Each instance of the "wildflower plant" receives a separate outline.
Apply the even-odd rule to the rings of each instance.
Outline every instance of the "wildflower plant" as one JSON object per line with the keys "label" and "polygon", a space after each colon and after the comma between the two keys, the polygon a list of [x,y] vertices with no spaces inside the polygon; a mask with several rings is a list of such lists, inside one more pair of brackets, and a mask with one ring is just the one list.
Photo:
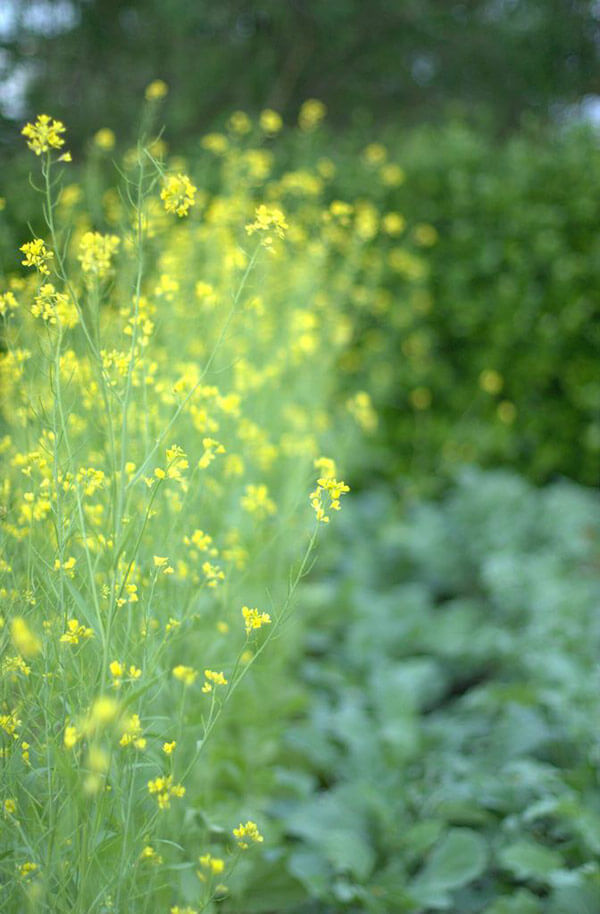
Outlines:
{"label": "wildflower plant", "polygon": [[[219,192],[198,191],[181,159],[169,161],[162,143],[147,133],[119,165],[119,190],[108,189],[102,199],[103,219],[64,202],[64,125],[43,115],[22,131],[40,164],[45,236],[23,243],[23,274],[6,278],[0,296],[3,333],[0,449],[7,470],[2,485],[0,584],[3,601],[0,727],[4,828],[0,843],[0,900],[3,911],[206,911],[235,888],[236,862],[270,842],[252,819],[234,827],[250,810],[243,780],[223,795],[220,760],[227,744],[228,715],[236,715],[241,755],[250,723],[239,703],[242,684],[289,618],[299,584],[309,569],[322,522],[348,489],[322,451],[335,436],[327,398],[332,366],[352,336],[347,318],[321,286],[331,246],[348,244],[350,265],[361,243],[351,228],[332,228],[319,204],[293,205],[284,179],[273,179],[265,150],[241,147],[247,121],[231,120],[231,141],[203,143],[203,157],[220,159],[223,174]],[[314,104],[302,113],[303,130],[314,129],[324,113]],[[271,137],[282,128],[275,111],[264,113],[260,129]],[[157,82],[146,92],[150,109],[167,93]],[[310,195],[314,175],[290,181]],[[217,843],[210,823],[220,819]]]}

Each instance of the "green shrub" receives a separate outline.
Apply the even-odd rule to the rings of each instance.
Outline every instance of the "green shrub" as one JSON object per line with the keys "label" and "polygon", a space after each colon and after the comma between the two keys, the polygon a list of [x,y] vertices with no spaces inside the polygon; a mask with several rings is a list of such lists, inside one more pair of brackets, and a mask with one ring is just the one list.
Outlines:
{"label": "green shrub", "polygon": [[514,466],[537,482],[565,475],[587,484],[597,484],[600,465],[600,374],[598,370],[600,265],[600,156],[595,135],[580,130],[534,137],[525,133],[499,145],[457,123],[441,127],[422,128],[404,137],[387,137],[388,156],[402,165],[407,178],[399,187],[381,187],[381,169],[349,153],[338,166],[338,190],[352,200],[364,195],[376,201],[380,213],[399,212],[406,220],[406,230],[396,238],[386,236],[384,216],[352,296],[353,308],[363,314],[354,354],[344,362],[349,373],[358,373],[377,401],[383,418],[376,460],[385,473],[429,476],[463,461]]}

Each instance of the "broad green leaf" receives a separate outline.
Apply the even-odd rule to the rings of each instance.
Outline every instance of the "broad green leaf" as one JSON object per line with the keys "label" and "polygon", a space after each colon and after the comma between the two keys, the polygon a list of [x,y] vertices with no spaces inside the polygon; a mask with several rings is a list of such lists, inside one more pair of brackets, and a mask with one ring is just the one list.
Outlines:
{"label": "broad green leaf", "polygon": [[501,866],[509,871],[518,879],[534,879],[546,883],[550,874],[554,871],[561,868],[563,861],[559,853],[533,841],[527,840],[521,840],[503,849],[498,856]]}
{"label": "broad green leaf", "polygon": [[433,850],[423,869],[413,884],[416,889],[431,889],[442,893],[466,884],[481,874],[486,864],[487,850],[485,840],[476,832],[469,829],[452,829]]}

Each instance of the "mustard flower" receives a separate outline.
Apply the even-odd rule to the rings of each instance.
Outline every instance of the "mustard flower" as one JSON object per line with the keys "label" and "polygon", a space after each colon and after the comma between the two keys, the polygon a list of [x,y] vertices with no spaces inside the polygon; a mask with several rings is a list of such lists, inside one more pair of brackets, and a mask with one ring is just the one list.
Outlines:
{"label": "mustard flower", "polygon": [[86,640],[94,636],[94,631],[90,628],[80,624],[77,618],[72,618],[67,623],[67,631],[60,637],[60,642],[74,645],[78,645],[81,640]]}
{"label": "mustard flower", "polygon": [[166,450],[167,470],[166,469],[167,478],[182,481],[182,472],[190,467],[187,457],[182,448],[175,444]]}
{"label": "mustard flower", "polygon": [[217,672],[207,669],[204,670],[205,681],[201,692],[210,693],[213,689],[213,685],[218,686],[223,686],[228,684],[228,680],[224,676],[223,672]]}
{"label": "mustard flower", "polygon": [[109,128],[102,128],[95,133],[93,140],[95,145],[100,149],[104,151],[109,151],[115,147],[115,133]]}
{"label": "mustard flower", "polygon": [[[209,853],[199,856],[199,865],[211,875],[219,875],[225,870],[225,862],[222,858],[214,857]],[[196,872],[201,881],[206,881],[206,875],[201,872]]]}
{"label": "mustard flower", "polygon": [[37,118],[34,124],[28,122],[21,132],[27,139],[27,146],[35,152],[38,156],[52,148],[55,149],[61,148],[64,144],[64,140],[61,135],[66,129],[63,123],[53,119],[47,115],[41,114]]}
{"label": "mustard flower", "polygon": [[29,876],[36,872],[39,868],[37,864],[33,862],[28,861],[18,866],[18,871],[21,878],[25,879]]}
{"label": "mustard flower", "polygon": [[198,673],[193,668],[183,665],[179,665],[173,668],[172,673],[174,677],[188,686],[192,685],[197,677]]}
{"label": "mustard flower", "polygon": [[74,327],[78,321],[78,313],[75,306],[66,294],[57,292],[52,283],[45,283],[40,287],[30,311],[34,317],[39,317],[46,322],[52,325],[59,323],[68,329]]}
{"label": "mustard flower", "polygon": [[171,755],[176,748],[177,742],[174,740],[170,742],[165,742],[162,747],[163,752],[167,755]]}
{"label": "mustard flower", "polygon": [[115,700],[108,696],[102,696],[95,700],[90,710],[85,726],[85,732],[92,733],[105,729],[109,724],[113,723],[119,714],[119,706]]}
{"label": "mustard flower", "polygon": [[299,112],[298,121],[300,128],[304,131],[310,131],[320,124],[326,114],[326,107],[319,99],[307,99],[302,105]]}
{"label": "mustard flower", "polygon": [[164,181],[163,188],[160,195],[164,203],[165,210],[176,214],[181,217],[186,215],[195,202],[195,197],[197,189],[192,183],[187,175],[180,173],[179,174],[167,177]]}
{"label": "mustard flower", "polygon": [[174,569],[169,564],[168,558],[163,556],[153,555],[153,561],[154,567],[161,570],[163,574],[174,574]]}
{"label": "mustard flower", "polygon": [[173,784],[173,779],[171,775],[159,777],[148,782],[148,790],[151,795],[155,795],[160,810],[170,809],[170,801],[172,797],[181,798],[185,795],[185,787],[178,784]]}
{"label": "mustard flower", "polygon": [[145,99],[151,101],[156,101],[165,97],[168,93],[168,86],[162,79],[155,79],[145,88]]}
{"label": "mustard flower", "polygon": [[326,513],[326,509],[340,510],[340,501],[341,495],[347,493],[351,489],[342,481],[338,481],[334,478],[330,478],[320,477],[317,481],[317,488],[311,493],[309,497],[317,518],[317,522],[328,523],[330,518]]}
{"label": "mustard flower", "polygon": [[18,302],[14,295],[11,291],[7,291],[6,293],[0,294],[0,316],[7,317],[10,313],[18,308]]}
{"label": "mustard flower", "polygon": [[72,556],[67,558],[63,563],[58,559],[55,560],[53,567],[55,571],[62,571],[69,577],[73,579],[75,572],[76,559]]}
{"label": "mustard flower", "polygon": [[250,119],[246,113],[242,111],[236,111],[229,117],[228,124],[229,128],[234,132],[241,135],[248,133],[251,129],[252,123]]}
{"label": "mustard flower", "polygon": [[43,275],[49,275],[50,272],[48,266],[49,262],[53,259],[54,253],[48,249],[42,239],[37,238],[30,242],[26,242],[19,248],[26,256],[22,261],[22,265],[34,267]]}
{"label": "mustard flower", "polygon": [[502,389],[504,382],[502,375],[494,369],[484,369],[479,376],[479,387],[487,393],[492,394],[498,394]]}
{"label": "mustard flower", "polygon": [[248,235],[252,235],[257,232],[263,233],[262,244],[267,247],[271,246],[273,242],[273,235],[283,239],[288,228],[284,213],[278,207],[269,207],[264,204],[260,204],[256,209],[254,222],[248,223],[245,227]]}
{"label": "mustard flower", "polygon": [[261,843],[265,840],[260,833],[256,824],[252,821],[248,821],[244,824],[240,823],[238,827],[233,829],[233,834],[237,841],[238,845],[243,851],[249,848],[249,842],[254,843]]}
{"label": "mustard flower", "polygon": [[147,741],[142,735],[142,729],[140,719],[138,714],[132,714],[126,721],[124,730],[119,743],[121,747],[133,746],[134,748],[142,750],[146,747]]}
{"label": "mustard flower", "polygon": [[40,653],[42,649],[42,645],[39,639],[31,630],[24,619],[20,617],[17,617],[12,620],[11,627],[11,635],[12,641],[15,647],[20,654],[27,658],[35,656]]}
{"label": "mustard flower", "polygon": [[262,612],[255,608],[248,608],[247,606],[243,606],[241,611],[244,619],[246,635],[249,636],[253,630],[260,629],[263,625],[271,624],[271,618],[268,613]]}
{"label": "mustard flower", "polygon": [[219,566],[206,561],[202,565],[202,571],[206,580],[207,586],[214,588],[218,586],[219,582],[225,579],[225,575],[223,571]]}
{"label": "mustard flower", "polygon": [[140,861],[147,861],[156,865],[159,865],[163,863],[163,859],[161,855],[158,854],[152,846],[146,845],[141,852],[139,857]]}
{"label": "mustard flower", "polygon": [[207,468],[214,459],[217,454],[222,454],[226,452],[224,446],[214,439],[207,437],[203,439],[204,452],[198,463],[198,467],[201,469]]}
{"label": "mustard flower", "polygon": [[67,725],[65,728],[64,737],[63,739],[65,748],[70,749],[74,748],[80,736],[77,729],[74,725]]}
{"label": "mustard flower", "polygon": [[275,111],[271,109],[266,109],[261,112],[259,120],[260,126],[265,133],[274,134],[280,131],[283,124],[281,116]]}
{"label": "mustard flower", "polygon": [[102,279],[109,274],[111,267],[111,261],[120,244],[120,239],[114,235],[102,235],[102,233],[87,231],[80,240],[78,259],[81,263],[82,270],[87,277]]}
{"label": "mustard flower", "polygon": [[250,484],[245,487],[245,494],[241,499],[241,504],[243,509],[261,519],[273,514],[277,511],[275,504],[269,496],[268,489],[265,484],[256,485]]}

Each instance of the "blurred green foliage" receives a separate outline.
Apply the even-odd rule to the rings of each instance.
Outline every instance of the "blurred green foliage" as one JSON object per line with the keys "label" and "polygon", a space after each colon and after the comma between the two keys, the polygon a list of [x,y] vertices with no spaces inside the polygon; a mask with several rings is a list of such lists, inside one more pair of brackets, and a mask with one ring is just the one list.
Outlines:
{"label": "blurred green foliage", "polygon": [[377,179],[378,171],[351,154],[339,168],[336,191],[353,200],[369,196],[381,210],[402,213],[407,227],[397,239],[385,237],[385,215],[353,294],[355,306],[365,315],[357,336],[355,352],[347,366],[355,387],[360,374],[382,416],[377,453],[368,459],[393,475],[437,477],[455,463],[475,461],[489,465],[510,464],[540,483],[561,473],[591,486],[599,482],[600,458],[600,303],[600,155],[595,134],[585,130],[518,135],[500,144],[459,123],[421,129],[386,142],[390,155],[402,165],[407,179],[398,187],[385,190]]}
{"label": "blurred green foliage", "polygon": [[304,658],[298,657],[281,683],[284,696],[299,673],[304,689],[304,712],[293,706],[262,732],[273,737],[286,724],[283,749],[272,739],[269,759],[270,833],[283,835],[262,864],[245,873],[244,905],[231,911],[392,912],[459,911],[463,914],[596,914],[600,903],[600,792],[598,788],[597,680],[600,582],[600,529],[597,497],[571,483],[558,483],[539,491],[509,472],[465,471],[441,503],[420,503],[402,514],[389,493],[373,493],[352,499],[340,518],[342,537],[329,553],[328,571],[303,592]]}
{"label": "blurred green foliage", "polygon": [[324,99],[336,124],[359,120],[415,122],[436,116],[454,104],[502,129],[514,127],[526,111],[545,118],[557,106],[577,102],[597,89],[599,20],[595,0],[396,0],[329,0],[325,3],[305,0],[96,0],[21,0],[6,4],[1,66],[5,74],[31,75],[27,114],[47,109],[69,121],[76,148],[102,124],[131,139],[135,137],[140,93],[150,80],[160,76],[172,86],[174,101],[169,113],[169,129],[179,145],[237,106],[254,112],[268,105],[292,117],[301,101],[310,95]]}

